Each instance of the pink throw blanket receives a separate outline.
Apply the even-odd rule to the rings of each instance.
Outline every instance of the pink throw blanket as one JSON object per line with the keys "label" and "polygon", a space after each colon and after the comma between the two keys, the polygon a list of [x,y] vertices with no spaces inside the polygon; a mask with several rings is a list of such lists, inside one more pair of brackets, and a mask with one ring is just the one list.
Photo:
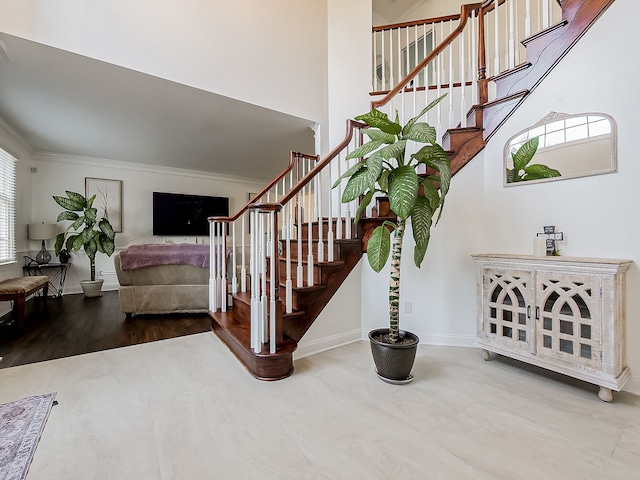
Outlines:
{"label": "pink throw blanket", "polygon": [[121,266],[122,270],[131,270],[150,266],[176,264],[182,264],[193,265],[199,267],[209,267],[210,246],[206,244],[191,244],[183,243],[181,244],[153,244],[133,245],[128,247],[120,253]]}

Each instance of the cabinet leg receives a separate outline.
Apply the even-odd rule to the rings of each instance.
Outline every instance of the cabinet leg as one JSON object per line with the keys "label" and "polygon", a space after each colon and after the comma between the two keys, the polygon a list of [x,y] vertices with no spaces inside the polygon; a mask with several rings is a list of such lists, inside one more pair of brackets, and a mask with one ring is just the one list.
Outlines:
{"label": "cabinet leg", "polygon": [[604,387],[600,387],[598,394],[599,398],[604,401],[607,402],[611,402],[613,399],[612,390]]}
{"label": "cabinet leg", "polygon": [[482,349],[482,356],[483,360],[487,361],[491,360],[491,354],[488,350],[484,349]]}

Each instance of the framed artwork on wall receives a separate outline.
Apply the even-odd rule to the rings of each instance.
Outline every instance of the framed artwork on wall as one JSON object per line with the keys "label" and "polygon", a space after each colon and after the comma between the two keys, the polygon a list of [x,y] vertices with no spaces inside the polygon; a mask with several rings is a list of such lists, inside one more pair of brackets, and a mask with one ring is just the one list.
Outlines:
{"label": "framed artwork on wall", "polygon": [[97,195],[93,205],[98,209],[98,216],[107,218],[111,224],[115,232],[119,233],[123,231],[123,184],[122,180],[118,180],[95,178],[85,177],[85,196],[89,198],[94,195]]}

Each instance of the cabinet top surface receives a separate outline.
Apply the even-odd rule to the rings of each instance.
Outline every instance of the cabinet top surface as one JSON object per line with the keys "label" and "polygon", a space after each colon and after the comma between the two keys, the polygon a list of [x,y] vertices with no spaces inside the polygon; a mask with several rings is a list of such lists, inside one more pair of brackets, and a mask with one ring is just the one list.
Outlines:
{"label": "cabinet top surface", "polygon": [[633,260],[623,259],[598,258],[586,257],[556,256],[541,256],[514,254],[504,254],[488,253],[486,254],[474,254],[470,255],[477,261],[486,260],[508,260],[547,264],[560,264],[564,263],[571,264],[594,264],[629,267],[633,262]]}

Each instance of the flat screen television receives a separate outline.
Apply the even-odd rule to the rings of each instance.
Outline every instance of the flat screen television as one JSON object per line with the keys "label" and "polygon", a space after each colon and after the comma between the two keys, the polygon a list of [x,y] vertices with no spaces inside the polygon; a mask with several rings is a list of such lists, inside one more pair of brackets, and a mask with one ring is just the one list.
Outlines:
{"label": "flat screen television", "polygon": [[164,236],[209,236],[209,227],[208,216],[229,216],[229,198],[186,194],[181,194],[158,192],[153,192],[153,235]]}

